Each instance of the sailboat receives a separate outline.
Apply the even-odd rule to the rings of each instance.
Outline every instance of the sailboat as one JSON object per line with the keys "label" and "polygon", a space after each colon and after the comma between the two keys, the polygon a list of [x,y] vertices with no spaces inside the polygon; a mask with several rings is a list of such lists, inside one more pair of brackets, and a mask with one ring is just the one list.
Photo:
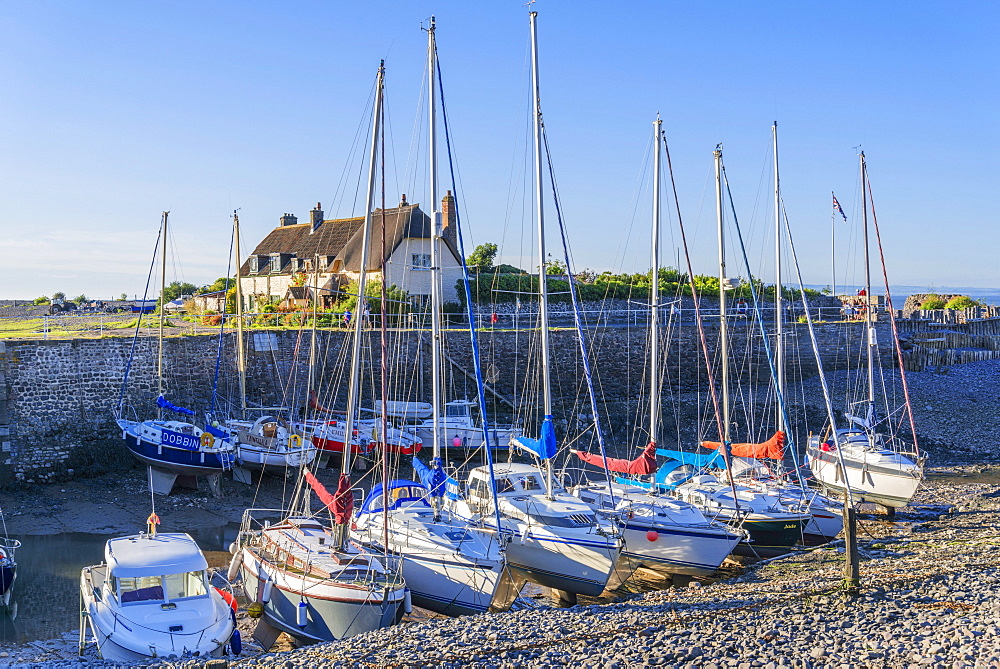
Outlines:
{"label": "sailboat", "polygon": [[[789,504],[772,491],[760,491],[736,484],[729,469],[731,439],[729,361],[729,340],[725,290],[737,288],[738,280],[727,278],[723,209],[722,152],[720,144],[714,152],[719,269],[720,357],[721,414],[719,418],[721,438],[720,447],[712,454],[690,453],[675,450],[657,449],[657,454],[668,458],[657,471],[653,485],[699,507],[706,516],[738,526],[747,531],[748,538],[737,545],[733,553],[750,557],[772,557],[789,552],[800,539],[811,517],[800,504]],[[709,472],[710,467],[723,471],[728,479],[725,483]]]}
{"label": "sailboat", "polygon": [[[866,361],[866,398],[852,404],[844,415],[848,422],[846,427],[835,429],[830,437],[812,436],[808,442],[806,455],[808,464],[816,479],[824,488],[838,494],[850,493],[854,500],[875,503],[891,509],[907,506],[923,479],[923,460],[914,444],[910,447],[894,434],[888,433],[891,428],[888,406],[884,416],[879,415],[876,397],[876,369],[879,365],[874,303],[872,295],[868,213],[870,189],[864,152],[859,157],[863,217],[865,268],[865,298],[868,302],[864,310],[866,333],[865,347]],[[905,407],[912,433],[916,434],[904,370],[901,364],[899,370],[906,400]]]}
{"label": "sailboat", "polygon": [[[427,418],[412,427],[420,439],[425,443],[432,443],[435,439],[435,423],[439,426],[437,439],[440,446],[473,450],[482,448],[485,443],[482,421],[477,421],[474,412],[477,404],[464,398],[445,402],[443,415]],[[490,428],[489,441],[493,448],[506,448],[511,440],[522,434],[521,430],[512,425],[500,426],[493,424]]]}
{"label": "sailboat", "polygon": [[240,272],[241,264],[239,222],[238,213],[233,212],[233,247],[236,271],[235,284],[235,296],[237,321],[236,354],[240,398],[239,402],[240,416],[225,421],[222,426],[234,439],[236,450],[236,465],[233,470],[235,480],[245,483],[250,483],[249,471],[259,471],[282,475],[286,475],[295,470],[312,462],[316,455],[317,450],[310,439],[304,436],[301,428],[296,428],[279,415],[271,415],[268,409],[264,409],[264,414],[256,418],[249,418],[246,397],[246,351],[244,345],[243,297]]}
{"label": "sailboat", "polygon": [[8,536],[2,510],[0,510],[0,520],[3,520],[3,534],[0,538],[0,602],[6,607],[10,606],[10,601],[12,590],[17,574],[16,552],[21,546],[21,542]]}
{"label": "sailboat", "polygon": [[[570,492],[589,504],[598,512],[615,518],[622,525],[624,545],[616,574],[629,574],[640,566],[666,574],[707,576],[715,572],[743,537],[743,533],[724,524],[711,521],[694,505],[647,488],[609,480],[605,483],[592,483],[573,486]],[[659,280],[660,196],[662,121],[658,118],[653,122],[654,136],[652,266],[649,376],[650,380],[649,443],[639,457],[632,461],[608,458],[575,451],[581,460],[624,475],[650,475],[656,471],[656,445],[659,437],[660,405]]]}
{"label": "sailboat", "polygon": [[[119,403],[115,410],[115,419],[121,430],[126,446],[133,455],[151,468],[150,485],[156,494],[169,494],[179,476],[189,477],[206,476],[213,493],[220,494],[219,476],[232,467],[234,448],[226,433],[212,430],[208,425],[203,429],[186,420],[164,419],[165,411],[189,417],[196,415],[196,411],[173,404],[166,397],[163,362],[164,315],[161,307],[159,320],[158,339],[157,378],[158,394],[157,400],[158,414],[156,419],[142,421],[126,419],[125,393],[142,317],[138,316],[132,351],[126,368]],[[162,215],[160,234],[161,240],[161,304],[166,284],[167,227],[169,212],[165,211]]]}
{"label": "sailboat", "polygon": [[[513,597],[509,594],[510,579],[505,579],[505,563],[499,535],[480,531],[475,523],[457,516],[441,504],[446,476],[442,468],[440,426],[438,418],[442,386],[440,359],[442,292],[441,250],[443,246],[442,213],[437,205],[436,77],[437,71],[436,23],[432,16],[428,29],[429,199],[433,203],[431,240],[432,392],[431,412],[433,455],[430,467],[414,456],[413,465],[424,484],[402,478],[374,486],[359,510],[352,535],[362,545],[375,551],[384,551],[399,559],[405,581],[415,603],[430,610],[448,615],[472,614],[503,608]],[[383,397],[381,407],[412,410],[415,406],[389,402]]]}
{"label": "sailboat", "polygon": [[239,654],[242,643],[235,622],[235,599],[211,586],[207,573],[208,564],[204,555],[191,536],[180,533],[156,533],[156,525],[159,521],[154,512],[150,517],[149,532],[107,540],[104,563],[82,568],[80,582],[81,604],[80,651],[85,647],[87,627],[96,641],[101,659],[129,663],[176,656],[218,657],[229,652]]}
{"label": "sailboat", "polygon": [[502,532],[512,538],[506,549],[507,564],[520,581],[530,581],[556,590],[561,598],[571,601],[579,594],[597,596],[604,590],[621,553],[620,532],[612,521],[597,516],[590,506],[568,493],[554,481],[552,462],[558,450],[553,411],[549,359],[548,293],[545,269],[545,234],[543,198],[542,127],[537,42],[537,12],[530,12],[532,81],[534,125],[534,177],[539,253],[539,317],[543,410],[539,439],[518,435],[511,443],[534,457],[537,464],[510,463],[494,467],[482,466],[470,470],[467,481],[467,499],[451,500],[457,514],[485,520],[496,510]]}
{"label": "sailboat", "polygon": [[[350,477],[352,451],[344,448],[337,488],[333,495],[304,467],[290,508],[281,510],[248,509],[244,514],[238,541],[230,548],[234,555],[230,573],[242,572],[248,597],[260,606],[262,616],[254,637],[268,649],[282,631],[304,644],[331,641],[392,625],[402,618],[407,598],[402,575],[393,563],[385,563],[351,544],[348,527],[354,503]],[[363,237],[359,295],[365,295],[377,163],[383,99],[384,65],[380,65],[377,76]],[[360,392],[362,322],[355,318],[345,430],[351,434]],[[327,525],[312,513],[307,484],[323,502],[332,522]]]}

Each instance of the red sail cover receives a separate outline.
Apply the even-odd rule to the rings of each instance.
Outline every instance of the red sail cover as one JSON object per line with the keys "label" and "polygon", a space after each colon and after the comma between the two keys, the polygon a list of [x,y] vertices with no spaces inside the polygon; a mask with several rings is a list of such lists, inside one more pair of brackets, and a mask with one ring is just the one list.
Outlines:
{"label": "red sail cover", "polygon": [[[786,438],[785,433],[778,430],[770,439],[761,443],[745,443],[731,444],[730,449],[732,455],[737,457],[758,458],[769,458],[781,461],[784,457],[784,446]],[[702,441],[701,446],[710,449],[717,449],[722,445],[718,442]]]}
{"label": "red sail cover", "polygon": [[350,476],[346,474],[340,475],[336,492],[332,496],[328,491],[315,477],[312,473],[307,471],[304,477],[320,499],[334,515],[335,523],[343,525],[350,521],[354,506]]}
{"label": "red sail cover", "polygon": [[[645,448],[640,456],[633,460],[606,458],[607,469],[613,472],[632,475],[651,475],[657,470],[657,463],[655,458],[656,444],[651,442]],[[604,468],[606,459],[599,455],[576,451],[577,456],[583,461]]]}

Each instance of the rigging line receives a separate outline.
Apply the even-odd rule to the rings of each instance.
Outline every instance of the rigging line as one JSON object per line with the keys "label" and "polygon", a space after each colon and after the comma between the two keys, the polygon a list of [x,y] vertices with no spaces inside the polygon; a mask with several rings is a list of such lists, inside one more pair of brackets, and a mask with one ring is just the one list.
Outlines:
{"label": "rigging line", "polygon": [[[811,315],[800,268],[788,218],[782,201],[781,207],[786,235],[799,286],[811,343],[816,362],[828,418],[830,422],[831,437],[836,446],[837,434],[836,422],[829,390],[822,364],[819,348]],[[853,507],[855,503],[850,484],[846,476],[847,469],[844,461],[843,450],[839,446],[836,450],[841,470],[845,475],[844,485],[847,493],[847,500]]]}
{"label": "rigging line", "polygon": [[[616,508],[617,504],[611,483],[612,477],[608,464],[606,445],[600,419],[599,408],[593,386],[593,377],[591,369],[584,330],[577,298],[577,289],[574,274],[571,268],[571,260],[560,199],[546,129],[542,123],[542,139],[545,151],[556,216],[566,264],[566,272],[569,284],[575,324],[580,348],[582,364],[593,417],[593,425],[603,461],[604,469],[608,479],[608,488],[611,500],[611,508]],[[545,281],[545,277],[540,276],[540,281]]]}
{"label": "rigging line", "polygon": [[136,328],[134,333],[129,355],[121,388],[119,402],[115,418],[120,419],[124,410],[125,394],[137,343],[142,320],[144,314],[142,310],[145,306],[147,301],[149,287],[152,275],[155,269],[157,253],[163,231],[161,226],[158,232],[147,279],[139,312],[137,314]]}
{"label": "rigging line", "polygon": [[[474,309],[471,296],[469,272],[465,254],[464,240],[458,203],[459,198],[451,147],[451,129],[449,124],[444,94],[443,82],[439,60],[435,59],[437,66],[438,89],[441,102],[441,114],[449,169],[455,201],[456,231],[462,268],[467,310],[470,321],[470,336],[477,389],[478,401],[484,438],[484,449],[491,481],[495,481],[494,464],[490,441],[489,420],[485,397],[485,383],[483,378],[477,331],[474,316]],[[494,512],[498,536],[502,535],[502,527],[498,496],[493,494]]]}
{"label": "rigging line", "polygon": [[862,153],[862,160],[865,167],[862,187],[867,189],[872,214],[873,224],[877,242],[886,292],[887,307],[888,307],[895,348],[900,371],[900,378],[902,385],[907,412],[913,440],[914,451],[919,457],[919,449],[916,430],[908,384],[903,363],[902,350],[900,346],[898,327],[892,303],[883,249],[869,180],[867,174],[867,167]]}
{"label": "rigging line", "polygon": [[[786,427],[791,425],[784,394],[780,387],[774,354],[768,338],[768,334],[764,325],[757,289],[754,284],[745,244],[733,201],[726,171],[723,165],[722,172],[724,181],[739,245],[749,279],[748,283],[750,288],[754,311],[761,334],[761,338],[767,361],[779,409]],[[796,443],[786,432],[786,438],[789,442],[789,448],[792,452],[794,462],[799,463],[799,454]],[[804,489],[805,485],[795,468],[800,488]],[[780,319],[783,315],[776,313],[776,319]]]}
{"label": "rigging line", "polygon": [[[226,275],[223,294],[222,316],[220,320],[220,324],[212,391],[209,407],[209,413],[213,416],[215,411],[218,392],[218,384],[220,372],[221,361],[224,345],[224,332],[226,320],[226,303],[228,296],[230,277],[235,239],[235,226],[231,234],[231,242],[228,257]],[[232,216],[237,217],[235,209]]]}

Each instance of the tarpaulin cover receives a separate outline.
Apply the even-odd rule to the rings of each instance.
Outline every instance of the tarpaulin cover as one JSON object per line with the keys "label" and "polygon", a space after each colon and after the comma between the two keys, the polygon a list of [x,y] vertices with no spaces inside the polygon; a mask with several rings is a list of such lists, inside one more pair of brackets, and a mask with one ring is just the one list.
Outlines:
{"label": "tarpaulin cover", "polygon": [[337,524],[346,524],[350,520],[354,506],[353,494],[351,490],[351,480],[349,475],[345,474],[340,475],[336,492],[332,496],[327,490],[315,477],[312,473],[307,471],[305,475],[305,479],[332,513]]}
{"label": "tarpaulin cover", "polygon": [[599,455],[579,451],[575,452],[581,460],[600,467],[604,467],[613,472],[634,475],[651,475],[657,470],[657,464],[655,456],[656,450],[655,443],[650,442],[645,448],[640,456],[633,460],[610,458],[604,458]]}
{"label": "tarpaulin cover", "polygon": [[445,493],[446,482],[448,478],[443,469],[441,459],[438,457],[433,458],[429,466],[425,464],[418,458],[414,456],[413,461],[413,467],[421,482],[430,492],[430,496],[435,497],[443,497]]}
{"label": "tarpaulin cover", "polygon": [[[730,451],[733,456],[752,458],[769,458],[781,461],[784,457],[784,446],[786,438],[784,431],[777,431],[770,439],[761,443],[739,443],[730,445]],[[710,449],[717,449],[722,445],[718,442],[702,441],[701,446]]]}
{"label": "tarpaulin cover", "polygon": [[178,413],[191,416],[195,415],[195,411],[182,407],[177,406],[169,402],[163,395],[159,395],[157,399],[157,405],[162,408],[168,410]]}
{"label": "tarpaulin cover", "polygon": [[553,458],[558,451],[553,419],[552,415],[546,415],[541,426],[539,440],[521,436],[515,438],[516,443],[521,447],[533,453],[543,460]]}

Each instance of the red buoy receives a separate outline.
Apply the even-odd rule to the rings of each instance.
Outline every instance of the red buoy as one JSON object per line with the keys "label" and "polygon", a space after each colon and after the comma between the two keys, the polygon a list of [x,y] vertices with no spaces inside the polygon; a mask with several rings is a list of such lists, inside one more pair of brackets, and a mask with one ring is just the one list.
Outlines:
{"label": "red buoy", "polygon": [[658,539],[658,532],[655,530],[649,530],[646,534],[647,541],[654,542]]}

